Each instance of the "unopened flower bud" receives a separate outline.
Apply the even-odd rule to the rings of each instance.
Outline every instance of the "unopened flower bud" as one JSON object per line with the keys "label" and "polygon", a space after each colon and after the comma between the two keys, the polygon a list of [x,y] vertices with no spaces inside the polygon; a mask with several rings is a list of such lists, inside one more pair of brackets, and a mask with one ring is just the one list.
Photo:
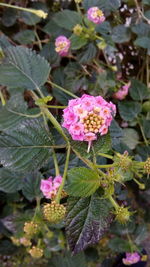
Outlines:
{"label": "unopened flower bud", "polygon": [[24,232],[28,235],[26,236],[30,236],[30,237],[34,235],[38,232],[39,228],[38,230],[38,225],[35,223],[31,221],[32,222],[25,222],[24,227]]}
{"label": "unopened flower bud", "polygon": [[73,33],[78,36],[80,36],[81,32],[82,34],[83,27],[79,24],[77,24],[73,29]]}
{"label": "unopened flower bud", "polygon": [[132,164],[132,161],[128,155],[128,152],[125,151],[123,155],[122,155],[118,153],[117,152],[117,157],[116,155],[114,162],[115,160],[115,165],[122,169],[124,171],[128,171]]}
{"label": "unopened flower bud", "polygon": [[31,242],[30,239],[26,238],[27,237],[23,237],[21,238],[20,239],[20,243],[26,247],[31,246]]}
{"label": "unopened flower bud", "polygon": [[64,217],[66,212],[66,208],[61,204],[59,204],[54,201],[52,202],[50,203],[52,204],[47,204],[43,207],[43,211],[45,219],[52,223],[57,223],[61,221]]}
{"label": "unopened flower bud", "polygon": [[103,39],[101,42],[97,43],[98,48],[102,50],[104,50],[105,49],[107,45],[105,41]]}
{"label": "unopened flower bud", "polygon": [[43,249],[41,249],[37,247],[33,246],[29,251],[29,253],[32,257],[37,259],[42,257],[43,255]]}
{"label": "unopened flower bud", "polygon": [[48,13],[47,13],[42,10],[29,9],[32,10],[32,13],[44,19],[47,17]]}
{"label": "unopened flower bud", "polygon": [[146,161],[144,165],[144,169],[146,173],[150,174],[150,156]]}
{"label": "unopened flower bud", "polygon": [[119,207],[115,212],[116,218],[117,221],[123,224],[127,223],[129,221],[131,213],[128,209],[128,208],[121,206],[123,207]]}
{"label": "unopened flower bud", "polygon": [[11,236],[12,243],[17,246],[20,246],[20,240],[18,238],[12,237]]}

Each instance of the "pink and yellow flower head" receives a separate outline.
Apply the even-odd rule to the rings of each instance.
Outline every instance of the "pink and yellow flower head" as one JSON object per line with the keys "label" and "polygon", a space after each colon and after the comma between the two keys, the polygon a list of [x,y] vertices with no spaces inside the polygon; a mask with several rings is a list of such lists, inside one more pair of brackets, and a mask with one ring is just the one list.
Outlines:
{"label": "pink and yellow flower head", "polygon": [[105,17],[102,11],[97,7],[92,7],[88,9],[87,14],[87,18],[91,21],[96,24],[99,24],[105,21]]}
{"label": "pink and yellow flower head", "polygon": [[89,149],[92,142],[92,141],[97,139],[98,134],[102,136],[103,135],[107,134],[108,130],[108,128],[110,125],[112,120],[116,113],[116,107],[113,103],[109,103],[102,98],[104,97],[98,96],[96,97],[85,94],[82,97],[74,100],[70,100],[69,103],[68,107],[63,110],[64,114],[63,115],[64,121],[62,125],[62,126],[66,128],[72,137],[73,140],[82,141],[87,141],[89,145]]}
{"label": "pink and yellow flower head", "polygon": [[54,178],[50,177],[46,180],[42,179],[41,182],[40,189],[45,197],[49,199],[51,199],[55,196],[62,181],[62,177],[59,175],[57,176],[53,179]]}
{"label": "pink and yellow flower head", "polygon": [[129,88],[131,84],[129,81],[128,83],[121,87],[118,91],[113,94],[113,98],[120,100],[126,99],[125,98],[128,94]]}
{"label": "pink and yellow flower head", "polygon": [[63,57],[63,56],[67,56],[68,55],[71,43],[69,39],[64,36],[60,36],[56,38],[55,43],[55,50],[59,55]]}
{"label": "pink and yellow flower head", "polygon": [[136,252],[132,253],[126,253],[126,258],[123,258],[122,261],[124,264],[125,265],[129,266],[136,263],[140,261],[141,259],[140,255]]}

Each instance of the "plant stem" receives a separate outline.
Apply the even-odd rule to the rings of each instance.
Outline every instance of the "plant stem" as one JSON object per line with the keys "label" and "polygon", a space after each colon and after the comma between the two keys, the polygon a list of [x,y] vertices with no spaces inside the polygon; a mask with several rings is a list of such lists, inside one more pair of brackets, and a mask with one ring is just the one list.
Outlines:
{"label": "plant stem", "polygon": [[113,159],[113,156],[106,154],[102,153],[98,153],[98,155],[109,159]]}
{"label": "plant stem", "polygon": [[114,164],[108,164],[106,165],[96,165],[96,167],[101,168],[110,168],[114,166]]}
{"label": "plant stem", "polygon": [[12,110],[9,109],[7,110],[17,115],[31,118],[36,118],[41,116],[42,114],[42,112],[40,112],[34,115],[31,115],[22,113],[16,112]]}
{"label": "plant stem", "polygon": [[42,107],[50,108],[59,109],[63,109],[67,107],[68,106],[55,106],[49,105],[45,105]]}
{"label": "plant stem", "polygon": [[0,89],[0,97],[2,104],[2,106],[5,106],[6,102],[2,92]]}
{"label": "plant stem", "polygon": [[47,14],[48,13],[46,13],[42,10],[38,10],[30,8],[24,8],[19,6],[13,5],[2,3],[0,3],[0,6],[4,6],[5,7],[17,9],[17,10],[29,12],[34,14],[42,18],[46,18]]}
{"label": "plant stem", "polygon": [[119,207],[119,205],[118,204],[112,196],[110,196],[108,197],[113,206],[117,211]]}
{"label": "plant stem", "polygon": [[36,30],[36,28],[34,31],[38,44],[40,50],[42,50],[42,46],[41,41]]}
{"label": "plant stem", "polygon": [[140,122],[138,120],[138,122],[141,132],[142,135],[146,146],[148,146],[148,140],[147,140],[142,126]]}
{"label": "plant stem", "polygon": [[65,184],[67,173],[69,162],[71,148],[69,144],[68,147],[66,159],[64,171],[63,175],[62,182],[57,193],[55,201],[58,203],[60,202],[61,195],[63,188]]}
{"label": "plant stem", "polygon": [[54,167],[55,165],[55,173],[57,177],[60,173],[58,163],[56,154],[54,149],[52,149],[53,153]]}
{"label": "plant stem", "polygon": [[69,91],[58,85],[54,83],[49,80],[49,81],[46,82],[57,88],[69,95],[73,97],[74,98],[78,98],[78,97]]}
{"label": "plant stem", "polygon": [[41,107],[41,111],[45,114],[47,118],[49,118],[51,122],[57,130],[63,137],[68,144],[69,142],[68,137],[67,137],[62,128],[58,122],[48,109]]}

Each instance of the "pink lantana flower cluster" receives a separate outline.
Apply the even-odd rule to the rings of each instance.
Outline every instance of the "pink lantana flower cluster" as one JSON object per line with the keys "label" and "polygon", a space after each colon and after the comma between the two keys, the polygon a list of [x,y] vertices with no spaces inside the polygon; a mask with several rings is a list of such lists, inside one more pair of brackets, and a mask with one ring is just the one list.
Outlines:
{"label": "pink lantana flower cluster", "polygon": [[87,14],[87,18],[91,21],[96,24],[99,24],[105,21],[105,17],[102,11],[103,10],[101,10],[97,7],[92,7],[88,9]]}
{"label": "pink lantana flower cluster", "polygon": [[54,198],[62,181],[62,177],[59,175],[57,176],[53,179],[54,178],[50,177],[46,180],[42,179],[41,182],[40,189],[45,197],[48,199],[50,199]]}
{"label": "pink lantana flower cluster", "polygon": [[62,36],[57,37],[55,41],[55,50],[59,55],[63,57],[63,56],[67,56],[68,55],[71,43],[69,39],[66,37],[62,35]]}
{"label": "pink lantana flower cluster", "polygon": [[123,258],[122,261],[124,264],[125,265],[129,266],[136,263],[140,261],[141,259],[140,255],[136,252],[132,253],[126,253],[126,258]]}
{"label": "pink lantana flower cluster", "polygon": [[96,97],[85,94],[80,98],[72,100],[71,101],[70,99],[68,107],[63,110],[64,114],[63,115],[64,121],[62,125],[62,126],[66,128],[72,137],[73,140],[82,141],[87,141],[89,145],[88,147],[88,151],[89,151],[92,141],[97,139],[97,134],[103,135],[107,134],[108,130],[108,128],[112,121],[114,115],[115,117],[116,111],[116,107],[113,103],[109,103],[102,98],[104,97],[98,96],[97,95]]}
{"label": "pink lantana flower cluster", "polygon": [[121,87],[118,91],[113,94],[113,98],[120,100],[126,99],[125,98],[128,94],[131,83],[132,82],[128,82],[128,83]]}

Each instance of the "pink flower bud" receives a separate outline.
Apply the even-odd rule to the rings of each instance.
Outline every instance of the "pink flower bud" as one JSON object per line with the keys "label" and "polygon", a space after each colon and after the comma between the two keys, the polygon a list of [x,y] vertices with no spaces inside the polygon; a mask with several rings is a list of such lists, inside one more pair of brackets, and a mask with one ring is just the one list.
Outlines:
{"label": "pink flower bud", "polygon": [[92,7],[88,9],[87,13],[87,17],[88,19],[96,24],[100,24],[105,21],[105,17],[102,11],[97,7]]}
{"label": "pink flower bud", "polygon": [[55,43],[55,50],[59,55],[63,57],[63,56],[67,56],[70,48],[71,43],[69,39],[64,36],[60,36],[56,38]]}
{"label": "pink flower bud", "polygon": [[123,100],[128,94],[129,88],[131,84],[131,82],[128,82],[128,83],[121,87],[117,92],[113,94],[113,98],[120,100]]}

